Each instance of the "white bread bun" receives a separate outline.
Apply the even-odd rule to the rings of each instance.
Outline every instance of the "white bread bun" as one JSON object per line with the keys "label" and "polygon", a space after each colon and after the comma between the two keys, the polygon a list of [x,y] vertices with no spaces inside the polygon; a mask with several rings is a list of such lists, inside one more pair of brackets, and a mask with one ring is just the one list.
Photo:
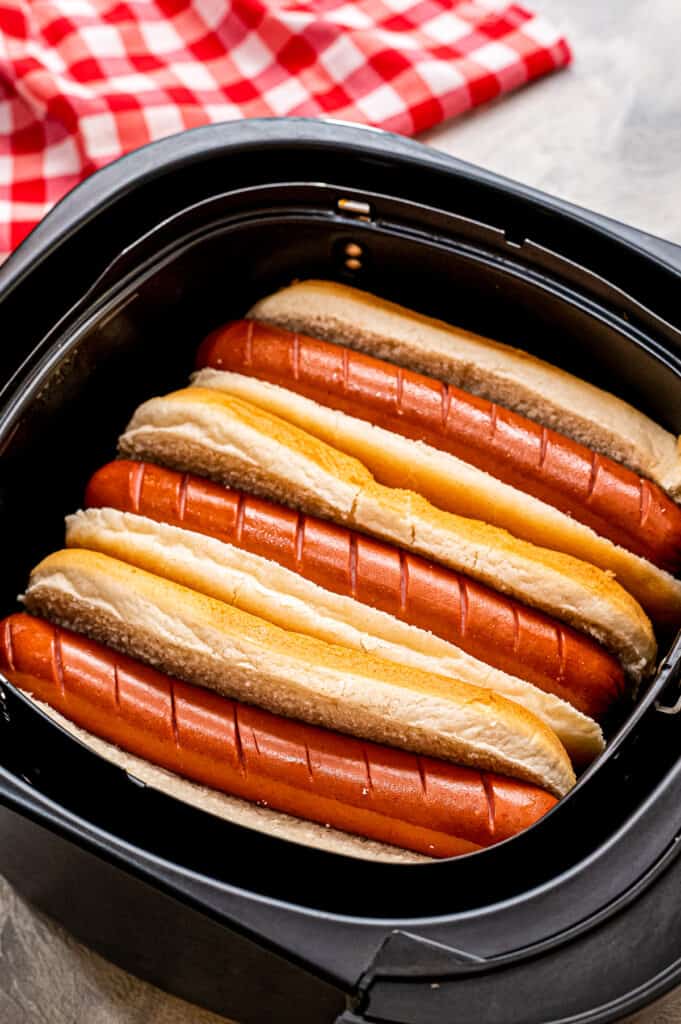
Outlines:
{"label": "white bread bun", "polygon": [[479,580],[594,636],[619,657],[625,670],[637,681],[653,667],[657,647],[650,622],[637,602],[608,574],[575,558],[516,539],[497,527],[436,509],[419,494],[378,485],[364,465],[287,422],[251,404],[216,391],[195,387],[150,400],[139,407],[118,444],[121,455],[158,462],[173,468],[202,474],[218,481],[351,526],[390,541]]}
{"label": "white bread bun", "polygon": [[657,483],[674,498],[681,498],[681,457],[678,439],[621,399],[523,351],[414,312],[357,289],[327,281],[309,280],[294,284],[257,302],[247,316],[353,348],[432,376],[517,411],[617,461]]}
{"label": "white bread bun", "polygon": [[299,574],[261,556],[198,533],[111,508],[95,508],[67,517],[66,545],[98,551],[174,581],[264,619],[280,627],[412,667],[491,690],[526,707],[555,731],[575,764],[584,765],[601,753],[605,745],[599,724],[557,696],[547,693],[530,683],[485,664],[441,638],[348,597],[324,589]]}
{"label": "white bread bun", "polygon": [[343,832],[285,814],[220,792],[192,782],[125,751],[77,726],[46,704],[29,697],[42,712],[79,742],[106,760],[121,768],[138,782],[231,823],[279,838],[341,855],[381,862],[405,864],[431,862],[432,858],[390,845]]}
{"label": "white bread bun", "polygon": [[287,389],[240,374],[206,369],[194,375],[195,386],[213,388],[246,400],[290,422],[323,441],[360,460],[371,472],[378,482],[390,487],[403,486],[420,493],[438,508],[460,515],[480,519],[505,529],[515,536],[543,547],[566,553],[614,574],[617,579],[637,600],[657,624],[678,626],[681,619],[681,581],[639,556],[619,546],[570,516],[448,453],[327,407]]}
{"label": "white bread bun", "polygon": [[561,796],[575,783],[567,753],[553,732],[525,709],[490,692],[281,629],[236,608],[102,554],[79,549],[65,549],[49,556],[33,570],[24,600],[28,610],[142,660],[174,676],[283,715],[389,745],[530,781]]}

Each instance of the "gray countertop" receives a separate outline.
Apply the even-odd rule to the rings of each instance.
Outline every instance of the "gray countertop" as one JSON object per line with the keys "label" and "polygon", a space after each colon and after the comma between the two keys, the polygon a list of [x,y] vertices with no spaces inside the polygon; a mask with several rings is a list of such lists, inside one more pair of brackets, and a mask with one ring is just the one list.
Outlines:
{"label": "gray countertop", "polygon": [[[681,0],[526,0],[532,7],[561,25],[574,48],[574,66],[428,134],[423,141],[448,152],[675,241],[681,242],[681,76],[678,69],[681,51]],[[0,878],[0,1020],[5,1024],[217,1024],[219,1018],[171,998],[104,962],[33,911]],[[681,994],[636,1017],[637,1024],[681,1024]]]}
{"label": "gray countertop", "polygon": [[566,33],[574,53],[573,65],[463,118],[432,130],[422,140],[434,147],[677,242],[681,242],[681,77],[677,71],[681,44],[681,4],[676,0],[536,0],[527,2],[533,9],[551,18]]}

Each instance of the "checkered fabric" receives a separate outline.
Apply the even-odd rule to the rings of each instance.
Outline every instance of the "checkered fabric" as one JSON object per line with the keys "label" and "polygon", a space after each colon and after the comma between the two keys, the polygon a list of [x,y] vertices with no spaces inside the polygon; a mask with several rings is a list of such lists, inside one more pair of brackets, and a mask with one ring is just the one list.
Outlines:
{"label": "checkered fabric", "polygon": [[568,44],[545,20],[506,0],[161,0],[0,0],[0,260],[9,253],[65,192],[97,168],[140,145],[187,128],[244,117],[277,116],[332,116],[412,135],[569,62]]}

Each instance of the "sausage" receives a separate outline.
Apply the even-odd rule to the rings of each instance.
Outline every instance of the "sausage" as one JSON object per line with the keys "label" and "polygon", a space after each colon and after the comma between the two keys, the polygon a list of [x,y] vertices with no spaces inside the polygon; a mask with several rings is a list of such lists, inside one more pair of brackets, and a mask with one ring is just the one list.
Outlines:
{"label": "sausage", "polygon": [[224,487],[193,475],[179,473],[153,464],[121,460],[107,464],[94,474],[86,489],[85,502],[88,507],[111,507],[208,535],[271,560],[337,594],[349,596],[451,642],[486,663],[527,680],[546,691],[556,694],[597,719],[625,692],[624,674],[617,660],[591,638],[476,581],[397,548],[354,531]]}
{"label": "sausage", "polygon": [[82,728],[138,756],[199,783],[287,813],[356,834],[437,857],[456,856],[509,838],[535,822],[555,804],[557,799],[535,785],[362,741],[278,716],[179,681],[68,630],[20,612],[0,622],[0,669],[11,682],[56,710]]}
{"label": "sausage", "polygon": [[199,349],[197,365],[249,375],[286,388],[317,402],[450,453],[510,485],[561,510],[617,544],[675,574],[681,567],[681,509],[656,485],[610,459],[506,408],[431,378],[340,346],[252,321],[237,321],[209,334]]}

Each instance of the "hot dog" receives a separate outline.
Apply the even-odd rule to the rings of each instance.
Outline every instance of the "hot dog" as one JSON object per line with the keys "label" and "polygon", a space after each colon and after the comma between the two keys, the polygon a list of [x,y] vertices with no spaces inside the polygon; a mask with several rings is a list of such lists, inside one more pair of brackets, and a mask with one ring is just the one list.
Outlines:
{"label": "hot dog", "polygon": [[567,792],[576,778],[565,750],[552,731],[522,707],[486,690],[285,630],[241,610],[156,575],[97,552],[69,548],[52,554],[33,570],[23,599],[28,611],[134,657],[173,676],[270,711],[347,734],[478,769],[485,769],[532,782],[558,795]]}
{"label": "hot dog", "polygon": [[209,367],[254,377],[291,390],[316,402],[442,450],[563,511],[614,542],[673,573],[681,567],[681,509],[658,486],[609,459],[529,419],[454,386],[376,358],[316,339],[250,320],[240,320],[208,335],[198,351],[197,368]]}
{"label": "hot dog", "polygon": [[0,622],[0,669],[14,684],[62,713],[82,728],[158,765],[202,784],[297,816],[434,857],[451,857],[502,841],[534,823],[555,804],[555,797],[530,784],[369,743],[268,713],[174,679],[74,633],[25,614],[15,614]]}
{"label": "hot dog", "polygon": [[414,669],[490,690],[518,703],[537,716],[556,733],[576,766],[590,763],[605,747],[600,725],[561,698],[472,657],[462,649],[428,632],[347,596],[339,595],[268,559],[209,536],[112,508],[92,508],[67,517],[67,546],[99,552],[161,576],[290,631],[393,662],[405,669]]}
{"label": "hot dog", "polygon": [[[266,334],[268,327],[231,327],[221,343],[219,331],[203,344],[195,386],[214,388],[262,408],[362,462],[380,484],[417,491],[439,509],[501,527],[520,539],[574,556],[615,576],[666,634],[677,629],[681,619],[681,582],[671,574],[679,565],[681,512],[674,499],[681,497],[681,463],[674,438],[624,402],[531,357],[348,288],[325,282],[301,282],[258,302],[248,316],[327,341]],[[349,380],[349,390],[342,387],[343,372]],[[369,353],[369,360],[350,349]]]}
{"label": "hot dog", "polygon": [[247,315],[252,318],[364,352],[430,376],[522,414],[610,458],[655,482],[674,499],[681,497],[681,453],[678,439],[625,401],[526,352],[419,313],[351,287],[328,281],[310,280],[298,282],[258,301]]}
{"label": "hot dog", "polygon": [[479,581],[594,637],[616,656],[634,681],[643,678],[653,665],[656,648],[651,625],[638,603],[608,574],[577,559],[524,542],[483,522],[441,512],[417,493],[379,485],[362,463],[262,408],[217,390],[194,387],[146,402],[139,407],[119,442],[119,454],[137,460],[148,460],[200,475],[381,538]]}
{"label": "hot dog", "polygon": [[276,562],[324,588],[376,608],[449,641],[479,659],[563,698],[592,718],[600,718],[625,691],[624,674],[616,659],[589,637],[479,583],[418,556],[337,525],[212,483],[193,475],[175,472],[149,463],[120,460],[102,467],[89,481],[84,499],[87,507],[117,509],[205,534]]}

